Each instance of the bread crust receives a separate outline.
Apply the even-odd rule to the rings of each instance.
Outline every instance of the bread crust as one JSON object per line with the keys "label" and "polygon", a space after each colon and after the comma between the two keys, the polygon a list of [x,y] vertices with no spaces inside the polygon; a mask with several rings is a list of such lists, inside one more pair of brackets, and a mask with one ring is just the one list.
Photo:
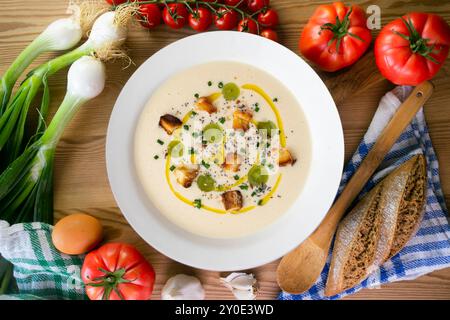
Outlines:
{"label": "bread crust", "polygon": [[[383,263],[402,249],[417,230],[423,215],[426,198],[426,163],[424,155],[416,155],[395,170],[379,183],[366,195],[360,201],[340,223],[336,234],[331,263],[325,290],[325,295],[329,296],[337,294],[358,284]],[[371,233],[367,231],[367,226],[373,223]],[[369,214],[371,211],[376,213],[377,219]]]}

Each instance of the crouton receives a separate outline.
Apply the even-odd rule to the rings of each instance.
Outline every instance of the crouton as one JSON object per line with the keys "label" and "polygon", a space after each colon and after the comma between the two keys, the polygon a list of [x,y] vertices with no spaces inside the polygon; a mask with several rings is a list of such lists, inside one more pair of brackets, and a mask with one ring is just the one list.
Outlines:
{"label": "crouton", "polygon": [[174,169],[174,174],[176,178],[177,182],[185,188],[189,188],[192,184],[194,180],[197,176],[199,171],[198,167],[194,166],[190,166],[182,165]]}
{"label": "crouton", "polygon": [[235,111],[233,114],[233,128],[236,130],[240,130],[247,131],[249,128],[250,123],[252,118],[252,114],[249,113],[244,111]]}
{"label": "crouton", "polygon": [[296,161],[291,154],[288,149],[284,148],[283,148],[279,150],[279,157],[278,162],[279,166],[286,166],[290,164],[293,165],[295,162]]}
{"label": "crouton", "polygon": [[224,163],[223,162],[222,167],[226,170],[234,172],[238,172],[241,164],[242,162],[242,157],[240,156],[235,152],[236,153],[229,153],[226,155]]}
{"label": "crouton", "polygon": [[181,127],[182,123],[181,120],[174,116],[169,114],[162,115],[160,118],[159,124],[170,136],[177,128]]}
{"label": "crouton", "polygon": [[212,104],[208,97],[201,97],[195,102],[196,110],[201,111],[205,111],[209,113],[209,114],[217,112],[217,108]]}
{"label": "crouton", "polygon": [[233,190],[225,192],[222,195],[222,201],[226,210],[229,211],[236,211],[240,210],[243,206],[243,198],[241,192],[237,190]]}

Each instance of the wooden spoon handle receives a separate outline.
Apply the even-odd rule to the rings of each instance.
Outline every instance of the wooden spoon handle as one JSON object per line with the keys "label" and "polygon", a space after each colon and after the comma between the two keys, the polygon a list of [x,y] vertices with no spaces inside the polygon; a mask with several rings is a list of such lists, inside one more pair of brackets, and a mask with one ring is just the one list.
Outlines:
{"label": "wooden spoon handle", "polygon": [[398,138],[411,121],[416,114],[433,93],[433,86],[431,82],[426,81],[415,87],[407,99],[403,102],[382,132],[375,143],[334,204],[329,211],[319,227],[314,232],[310,237],[312,241],[322,247],[330,245],[332,237],[337,226],[342,217],[348,208],[355,199],[369,179],[381,163]]}

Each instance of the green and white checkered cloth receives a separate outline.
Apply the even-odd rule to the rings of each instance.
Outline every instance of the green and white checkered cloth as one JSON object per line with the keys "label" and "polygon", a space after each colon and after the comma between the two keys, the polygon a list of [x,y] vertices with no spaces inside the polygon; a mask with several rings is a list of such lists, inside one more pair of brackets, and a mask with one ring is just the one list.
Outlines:
{"label": "green and white checkered cloth", "polygon": [[83,300],[87,299],[80,273],[83,260],[83,256],[73,256],[64,254],[58,251],[54,246],[51,239],[52,226],[44,223],[35,222],[33,223],[22,223],[9,226],[7,222],[0,220],[0,254],[14,265],[14,276],[17,283],[18,290],[18,294],[4,295],[0,297],[0,299],[62,299]]}

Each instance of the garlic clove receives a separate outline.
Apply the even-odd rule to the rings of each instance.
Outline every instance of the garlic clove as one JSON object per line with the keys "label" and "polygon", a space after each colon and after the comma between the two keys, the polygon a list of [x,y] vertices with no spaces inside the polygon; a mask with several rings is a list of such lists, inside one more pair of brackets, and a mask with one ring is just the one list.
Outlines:
{"label": "garlic clove", "polygon": [[240,290],[234,289],[236,290],[232,290],[232,292],[237,300],[254,300],[256,297],[256,290]]}
{"label": "garlic clove", "polygon": [[162,300],[204,300],[205,296],[205,292],[198,278],[182,274],[179,274],[172,277],[167,281],[162,290],[161,295]]}
{"label": "garlic clove", "polygon": [[232,273],[225,278],[221,278],[221,281],[225,286],[231,290],[235,297],[239,300],[252,300],[256,298],[257,292],[257,282],[253,274],[239,273]]}

